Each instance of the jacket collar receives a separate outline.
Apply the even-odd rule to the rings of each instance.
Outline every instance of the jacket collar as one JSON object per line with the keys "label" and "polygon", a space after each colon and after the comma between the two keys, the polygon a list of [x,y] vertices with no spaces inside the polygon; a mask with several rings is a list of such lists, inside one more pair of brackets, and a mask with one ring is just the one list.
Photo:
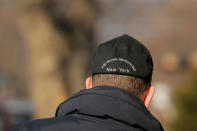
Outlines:
{"label": "jacket collar", "polygon": [[97,86],[99,87],[94,87],[90,89],[86,89],[82,90],[61,104],[58,108],[56,112],[56,117],[69,114],[75,112],[90,115],[102,117],[104,117],[108,116],[117,120],[121,121],[130,125],[135,125],[140,126],[140,127],[149,131],[154,131],[154,130],[158,131],[162,129],[160,124],[151,114],[147,109],[145,106],[137,97],[130,93],[122,89],[114,87],[106,86]]}

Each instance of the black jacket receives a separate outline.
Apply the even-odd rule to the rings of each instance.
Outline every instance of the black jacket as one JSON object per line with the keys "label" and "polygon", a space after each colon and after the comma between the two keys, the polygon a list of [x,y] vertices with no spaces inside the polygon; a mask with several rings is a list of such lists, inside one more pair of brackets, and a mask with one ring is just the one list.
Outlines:
{"label": "black jacket", "polygon": [[45,119],[35,120],[19,127],[19,128],[13,131],[163,131],[161,125],[151,114],[144,105],[138,98],[126,91],[115,87],[106,87],[96,87],[89,89],[82,90],[61,104],[58,108],[56,113],[56,117],[52,118]]}

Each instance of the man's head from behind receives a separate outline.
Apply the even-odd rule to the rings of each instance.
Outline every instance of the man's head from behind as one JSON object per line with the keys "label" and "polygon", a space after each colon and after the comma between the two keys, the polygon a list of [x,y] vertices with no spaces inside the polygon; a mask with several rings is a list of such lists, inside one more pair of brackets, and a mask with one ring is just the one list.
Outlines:
{"label": "man's head from behind", "polygon": [[127,35],[124,35],[113,39],[98,46],[95,53],[94,54],[92,62],[91,73],[92,73],[92,77],[87,78],[86,83],[86,88],[90,88],[96,86],[112,86],[124,89],[131,93],[135,95],[144,102],[144,103],[147,107],[150,103],[154,93],[154,89],[151,85],[153,66],[152,58],[149,52],[146,47],[143,46],[140,42],[133,38]]}

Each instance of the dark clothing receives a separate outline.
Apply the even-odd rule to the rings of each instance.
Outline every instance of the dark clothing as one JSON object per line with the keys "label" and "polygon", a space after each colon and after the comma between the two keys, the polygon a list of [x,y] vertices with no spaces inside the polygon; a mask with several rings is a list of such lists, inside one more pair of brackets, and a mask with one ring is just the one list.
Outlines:
{"label": "dark clothing", "polygon": [[56,113],[56,117],[52,118],[45,119],[35,120],[24,125],[14,131],[163,131],[161,125],[151,114],[147,109],[143,103],[136,97],[130,93],[124,90],[114,87],[107,87],[103,86],[101,87],[96,87],[89,89],[82,90],[61,104],[58,108]]}

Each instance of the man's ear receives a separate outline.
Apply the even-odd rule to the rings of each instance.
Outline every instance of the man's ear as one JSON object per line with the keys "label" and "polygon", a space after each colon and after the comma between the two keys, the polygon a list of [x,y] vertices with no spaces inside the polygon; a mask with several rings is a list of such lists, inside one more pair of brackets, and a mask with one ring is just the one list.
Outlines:
{"label": "man's ear", "polygon": [[92,77],[88,77],[86,80],[86,89],[88,89],[92,88]]}
{"label": "man's ear", "polygon": [[155,92],[155,89],[152,85],[150,88],[146,90],[144,97],[143,96],[142,100],[147,108],[148,108],[148,107],[150,104]]}

